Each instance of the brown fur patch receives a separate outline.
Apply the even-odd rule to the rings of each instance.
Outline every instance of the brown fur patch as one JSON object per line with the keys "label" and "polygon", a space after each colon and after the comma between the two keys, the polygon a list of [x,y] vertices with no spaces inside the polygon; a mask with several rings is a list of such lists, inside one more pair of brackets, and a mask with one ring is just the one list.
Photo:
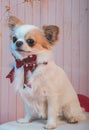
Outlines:
{"label": "brown fur patch", "polygon": [[54,45],[57,40],[58,40],[59,28],[57,26],[53,25],[49,25],[47,26],[43,26],[43,28],[45,36],[51,45]]}
{"label": "brown fur patch", "polygon": [[35,45],[33,47],[40,49],[46,48],[44,49],[50,49],[50,46],[48,42],[44,36],[40,29],[35,29],[29,32],[25,35],[25,41],[29,38],[33,39],[35,41]]}
{"label": "brown fur patch", "polygon": [[12,16],[9,16],[8,22],[8,26],[9,26],[11,30],[15,28],[15,27],[23,24],[23,22],[19,19],[17,17],[10,15]]}

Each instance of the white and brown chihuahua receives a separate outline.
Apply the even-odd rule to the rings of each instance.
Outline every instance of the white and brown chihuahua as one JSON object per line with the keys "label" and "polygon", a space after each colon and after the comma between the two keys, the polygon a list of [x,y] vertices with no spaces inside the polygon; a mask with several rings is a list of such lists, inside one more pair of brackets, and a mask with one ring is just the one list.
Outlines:
{"label": "white and brown chihuahua", "polygon": [[[50,129],[55,128],[57,127],[57,123],[59,116],[63,116],[69,123],[75,123],[81,120],[85,119],[85,115],[83,113],[81,108],[75,91],[72,85],[68,79],[63,69],[56,65],[53,59],[52,52],[52,48],[56,41],[57,41],[59,32],[59,28],[58,27],[53,25],[45,26],[41,29],[35,26],[31,25],[24,24],[17,18],[13,16],[11,16],[10,15],[8,24],[11,31],[11,37],[10,50],[15,59],[15,63],[14,63],[12,72],[7,77],[11,76],[11,77],[11,81],[14,80],[15,88],[19,93],[21,96],[24,103],[26,113],[24,118],[17,121],[21,123],[26,123],[31,121],[37,118],[40,118],[47,119],[47,123],[45,126],[46,129]],[[11,75],[13,74],[14,75],[14,79]]]}

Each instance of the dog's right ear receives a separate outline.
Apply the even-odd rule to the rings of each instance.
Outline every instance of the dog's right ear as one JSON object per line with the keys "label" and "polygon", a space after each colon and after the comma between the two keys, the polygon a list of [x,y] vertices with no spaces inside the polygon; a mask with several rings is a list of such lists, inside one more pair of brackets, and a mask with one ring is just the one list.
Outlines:
{"label": "dog's right ear", "polygon": [[46,39],[49,41],[50,45],[54,45],[55,43],[58,39],[59,30],[60,30],[58,26],[54,25],[45,25],[47,26],[43,26],[43,29]]}
{"label": "dog's right ear", "polygon": [[16,30],[14,29],[20,26],[23,25],[23,22],[19,19],[16,17],[11,15],[10,17],[9,15],[8,24],[8,25],[11,31]]}

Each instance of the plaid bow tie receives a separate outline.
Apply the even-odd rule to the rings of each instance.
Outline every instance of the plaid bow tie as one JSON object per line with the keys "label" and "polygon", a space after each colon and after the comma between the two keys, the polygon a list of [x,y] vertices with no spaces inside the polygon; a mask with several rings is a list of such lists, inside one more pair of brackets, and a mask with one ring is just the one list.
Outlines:
{"label": "plaid bow tie", "polygon": [[[37,65],[36,58],[37,60],[37,56],[35,55],[31,55],[26,58],[22,60],[16,59],[15,58],[16,64],[16,68],[19,68],[23,66],[24,70],[24,84],[27,84],[26,73],[28,73],[26,72],[30,70],[32,72],[36,69]],[[11,83],[12,83],[14,79],[15,70],[14,66],[12,69],[6,77],[7,78],[9,78]]]}

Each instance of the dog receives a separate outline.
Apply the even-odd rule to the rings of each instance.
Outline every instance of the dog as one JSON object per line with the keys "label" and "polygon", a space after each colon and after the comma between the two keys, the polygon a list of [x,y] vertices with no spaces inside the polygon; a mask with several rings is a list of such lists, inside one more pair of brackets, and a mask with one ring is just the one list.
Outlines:
{"label": "dog", "polygon": [[25,24],[19,19],[14,16],[10,16],[8,21],[8,25],[10,29],[11,36],[10,50],[15,59],[15,61],[13,65],[13,68],[10,73],[7,77],[8,78],[14,83],[15,90],[19,93],[24,103],[25,112],[25,116],[23,119],[19,119],[18,122],[21,123],[27,123],[33,121],[33,120],[38,118],[47,119],[47,124],[43,127],[47,129],[52,129],[57,127],[57,122],[59,118],[59,116],[63,116],[66,120],[67,122],[72,123],[76,123],[86,118],[81,108],[78,100],[77,95],[73,87],[63,69],[56,65],[53,59],[52,50],[52,48],[56,43],[60,31],[58,26],[52,25],[43,26],[42,29],[39,28],[33,25],[29,25]]}

